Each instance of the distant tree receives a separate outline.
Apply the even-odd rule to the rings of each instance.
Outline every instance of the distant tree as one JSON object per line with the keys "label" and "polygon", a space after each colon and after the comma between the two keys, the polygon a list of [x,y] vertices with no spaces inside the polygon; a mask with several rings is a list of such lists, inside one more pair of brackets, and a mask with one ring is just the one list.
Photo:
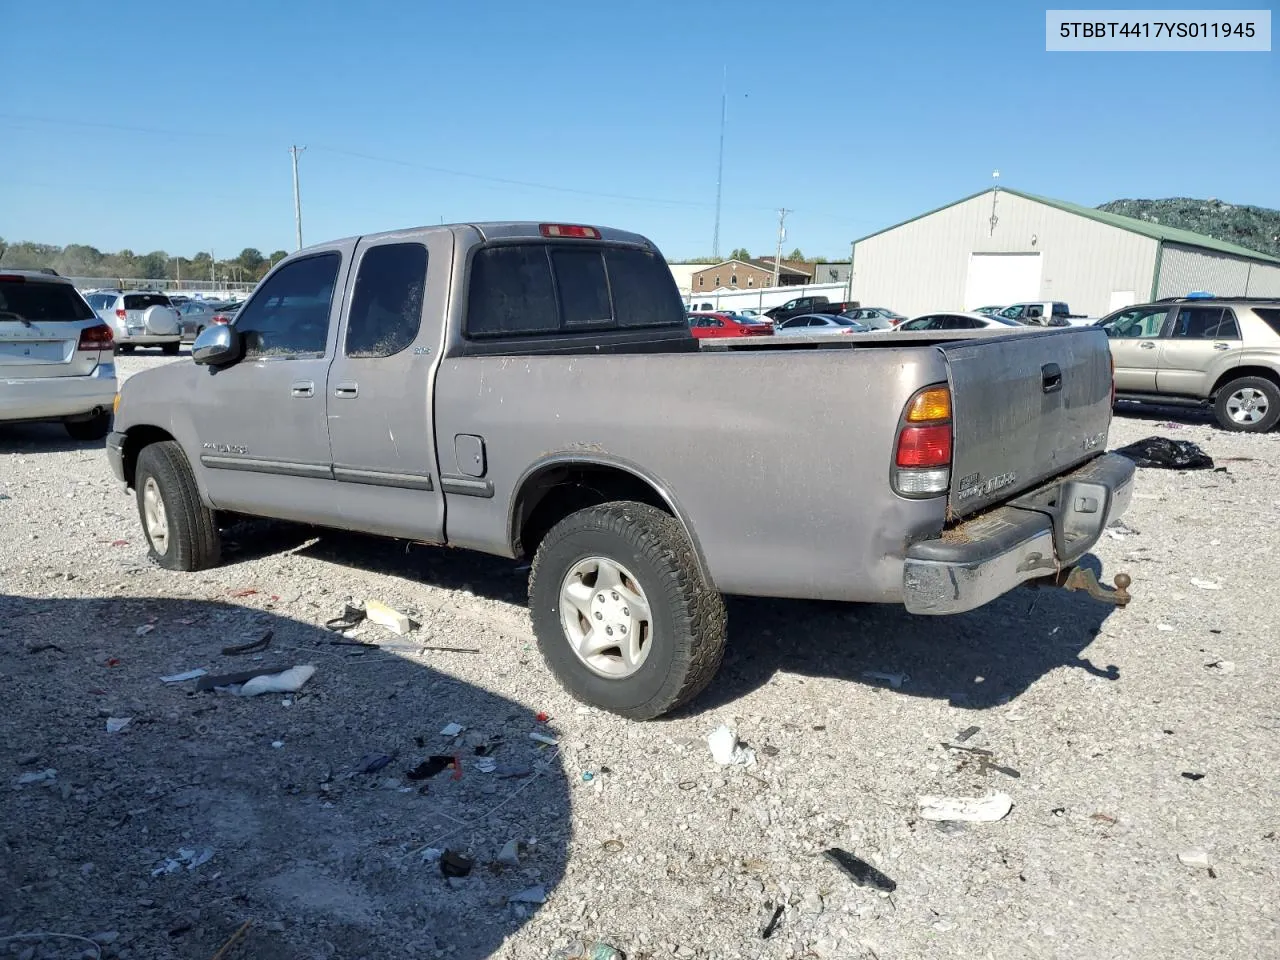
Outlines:
{"label": "distant tree", "polygon": [[796,248],[784,259],[792,261],[801,262],[807,260],[800,248]]}
{"label": "distant tree", "polygon": [[269,258],[270,263],[275,264],[289,255],[286,250],[277,250],[272,252]]}
{"label": "distant tree", "polygon": [[729,254],[729,258],[744,261],[750,260],[751,256],[749,252],[746,248],[736,248]]}
{"label": "distant tree", "polygon": [[138,276],[149,279],[167,279],[171,259],[165,251],[154,251],[136,258]]}
{"label": "distant tree", "polygon": [[248,273],[257,274],[265,261],[263,254],[257,248],[245,248],[240,253],[235,262]]}

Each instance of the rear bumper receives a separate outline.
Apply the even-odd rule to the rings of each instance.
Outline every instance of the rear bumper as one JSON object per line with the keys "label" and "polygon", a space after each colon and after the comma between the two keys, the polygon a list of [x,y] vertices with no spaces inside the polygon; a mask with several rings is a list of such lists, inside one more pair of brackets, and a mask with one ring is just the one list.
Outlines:
{"label": "rear bumper", "polygon": [[182,337],[181,332],[167,335],[135,334],[122,336],[118,334],[114,337],[117,345],[133,345],[137,346],[160,345],[181,342]]}
{"label": "rear bumper", "polygon": [[1135,468],[1132,462],[1115,454],[1105,454],[1066,475],[948,530],[942,538],[915,543],[907,550],[903,576],[904,605],[910,613],[936,615],[959,613],[980,607],[1026,581],[1051,576],[1080,559],[1097,542],[1104,528],[1126,510],[1131,500]]}
{"label": "rear bumper", "polygon": [[105,446],[108,462],[113,474],[122,483],[126,482],[123,458],[125,438],[125,433],[112,432],[107,436]]}
{"label": "rear bumper", "polygon": [[0,379],[0,421],[53,420],[90,414],[99,408],[107,413],[112,410],[117,388],[114,363],[100,363],[91,375],[83,376]]}

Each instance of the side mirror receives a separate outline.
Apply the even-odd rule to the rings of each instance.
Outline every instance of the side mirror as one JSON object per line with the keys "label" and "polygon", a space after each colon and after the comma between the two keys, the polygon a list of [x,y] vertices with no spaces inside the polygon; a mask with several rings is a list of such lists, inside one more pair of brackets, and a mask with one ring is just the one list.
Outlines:
{"label": "side mirror", "polygon": [[198,335],[192,346],[192,359],[196,364],[214,366],[224,365],[239,359],[240,351],[240,338],[238,333],[232,326],[219,324],[207,327]]}

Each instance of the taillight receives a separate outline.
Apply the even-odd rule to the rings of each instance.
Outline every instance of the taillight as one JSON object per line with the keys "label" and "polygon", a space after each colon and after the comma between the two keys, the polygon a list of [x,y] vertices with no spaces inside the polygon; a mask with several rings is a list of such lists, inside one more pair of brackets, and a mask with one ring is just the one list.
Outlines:
{"label": "taillight", "polygon": [[125,320],[127,317],[127,311],[122,308],[117,308],[115,311],[116,318],[120,320]]}
{"label": "taillight", "polygon": [[114,351],[114,338],[111,328],[104,324],[97,324],[82,329],[77,344],[77,351]]}
{"label": "taillight", "polygon": [[949,489],[952,452],[951,395],[947,386],[932,386],[919,391],[912,397],[904,410],[896,444],[893,474],[893,487],[898,494],[908,497],[929,497],[944,493]]}
{"label": "taillight", "polygon": [[220,325],[225,325],[229,324],[230,319],[228,316],[221,314],[215,314],[210,321],[211,324]]}
{"label": "taillight", "polygon": [[600,240],[601,236],[599,231],[594,227],[578,225],[556,224],[541,224],[539,229],[542,236],[554,238],[574,238]]}

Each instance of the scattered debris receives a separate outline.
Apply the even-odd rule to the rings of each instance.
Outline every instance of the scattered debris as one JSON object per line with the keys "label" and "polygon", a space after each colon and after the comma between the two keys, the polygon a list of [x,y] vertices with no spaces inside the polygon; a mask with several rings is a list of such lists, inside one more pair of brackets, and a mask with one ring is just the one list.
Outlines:
{"label": "scattered debris", "polygon": [[479,648],[426,645],[418,648],[423,652],[447,652],[456,653],[479,654],[483,651]]}
{"label": "scattered debris", "polygon": [[111,542],[111,547],[120,547],[128,545],[129,541],[125,539],[118,539]]}
{"label": "scattered debris", "polygon": [[762,931],[761,938],[767,940],[771,938],[779,925],[784,914],[784,906],[778,905],[773,910],[772,916]]}
{"label": "scattered debris", "polygon": [[409,617],[391,607],[376,600],[366,600],[364,607],[365,616],[369,621],[385,627],[400,636],[408,634],[413,629],[413,624]]}
{"label": "scattered debris", "polygon": [[1112,539],[1121,540],[1131,536],[1139,535],[1139,531],[1130,526],[1121,519],[1117,519],[1107,526],[1105,531]]}
{"label": "scattered debris", "polygon": [[447,877],[467,877],[471,872],[475,862],[449,850],[444,850],[439,859],[441,873]]}
{"label": "scattered debris", "polygon": [[535,721],[539,723],[547,723],[550,719],[549,715],[545,712],[540,712],[535,715]]}
{"label": "scattered debris", "polygon": [[520,843],[514,839],[508,841],[502,848],[497,857],[497,862],[510,866],[519,866],[520,862]]}
{"label": "scattered debris", "polygon": [[1220,660],[1216,660],[1203,665],[1208,669],[1225,674],[1231,674],[1235,672],[1235,665],[1233,661]]}
{"label": "scattered debris", "polygon": [[356,627],[366,619],[366,613],[364,608],[346,604],[342,615],[328,620],[324,625],[326,629],[339,633],[343,633]]}
{"label": "scattered debris", "polygon": [[284,742],[279,740],[271,742],[271,747],[274,749],[282,749],[284,746]]}
{"label": "scattered debris", "polygon": [[1013,802],[1009,795],[998,792],[979,799],[942,797],[938,796],[920,796],[918,800],[920,816],[926,820],[940,821],[983,822],[994,822],[1003,819],[1011,810]]}
{"label": "scattered debris", "polygon": [[550,746],[557,746],[559,742],[558,738],[548,735],[536,732],[531,732],[527,737],[537,742]]}
{"label": "scattered debris", "polygon": [[909,681],[909,676],[904,673],[898,673],[870,670],[861,672],[862,677],[872,680],[886,681],[892,689],[900,689],[905,682]]}
{"label": "scattered debris", "polygon": [[155,624],[145,624],[135,629],[135,635],[139,637],[143,637],[155,630]]}
{"label": "scattered debris", "polygon": [[440,732],[441,736],[448,738],[458,737],[465,729],[463,726],[455,722],[451,722],[444,727]]}
{"label": "scattered debris", "polygon": [[491,758],[480,757],[476,760],[474,764],[476,770],[481,773],[488,774],[494,773],[497,769],[497,761]]}
{"label": "scattered debris", "polygon": [[279,674],[291,669],[290,664],[275,664],[236,673],[200,677],[195,690],[202,692],[227,687],[235,688],[257,677]]}
{"label": "scattered debris", "polygon": [[544,885],[538,884],[520,891],[508,897],[508,903],[545,904],[547,897],[547,893]]}
{"label": "scattered debris", "polygon": [[1143,467],[1182,470],[1213,469],[1214,461],[1194,442],[1152,436],[1117,449],[1114,452],[1131,460],[1139,467]]}
{"label": "scattered debris", "polygon": [[1204,779],[1205,775],[1206,774],[1194,772],[1182,772],[1181,777],[1194,782]]}
{"label": "scattered debris", "polygon": [[151,871],[151,876],[156,877],[177,872],[185,866],[188,871],[193,870],[212,859],[214,855],[214,848],[207,847],[202,850],[180,848],[175,858],[167,858]]}
{"label": "scattered debris", "polygon": [[117,733],[125,729],[132,721],[133,717],[107,717],[105,727],[107,733]]}
{"label": "scattered debris", "polygon": [[1157,630],[1161,632],[1173,632],[1175,628],[1171,625],[1162,623],[1158,623],[1156,626]]}
{"label": "scattered debris", "polygon": [[364,756],[356,765],[355,770],[356,774],[370,774],[375,773],[383,769],[395,760],[394,756],[386,754],[372,754]]}
{"label": "scattered debris", "polygon": [[735,731],[725,725],[721,725],[706,738],[715,762],[723,766],[732,765],[753,766],[756,762],[755,751],[740,744]]}
{"label": "scattered debris", "polygon": [[406,772],[406,777],[412,781],[419,781],[431,778],[452,767],[454,760],[453,756],[443,755],[432,755],[411,770]]}
{"label": "scattered debris", "polygon": [[895,882],[865,861],[842,849],[832,847],[821,855],[840,869],[858,886],[863,886],[888,893],[893,892],[896,888]]}
{"label": "scattered debris", "polygon": [[588,783],[592,782],[595,776],[592,771],[583,771],[581,775],[583,782]]}
{"label": "scattered debris", "polygon": [[596,941],[589,943],[578,941],[557,950],[550,960],[625,960],[625,955],[617,948],[602,941]]}
{"label": "scattered debris", "polygon": [[47,782],[51,783],[56,780],[57,771],[53,768],[47,768],[42,770],[26,773],[17,778],[15,782],[15,786],[22,786]]}
{"label": "scattered debris", "polygon": [[228,596],[234,598],[243,598],[255,595],[259,593],[259,590],[255,588],[243,588],[239,589],[230,589],[226,592]]}
{"label": "scattered debris", "polygon": [[1112,826],[1116,825],[1118,823],[1118,819],[1111,815],[1104,813],[1098,812],[1091,815],[1091,819]]}
{"label": "scattered debris", "polygon": [[159,678],[162,682],[168,684],[185,682],[205,676],[209,672],[202,668],[197,668],[181,673],[168,676],[163,676]]}
{"label": "scattered debris", "polygon": [[1222,589],[1219,583],[1212,581],[1195,578],[1190,578],[1190,583],[1199,589],[1216,591]]}
{"label": "scattered debris", "polygon": [[1208,869],[1212,868],[1212,861],[1210,856],[1205,850],[1195,849],[1179,853],[1178,857],[1179,861],[1185,865],[1199,868]]}
{"label": "scattered debris", "polygon": [[56,644],[49,642],[44,643],[35,643],[28,646],[26,651],[30,654],[34,654],[52,650],[59,652],[65,652],[61,647]]}
{"label": "scattered debris", "polygon": [[213,956],[212,960],[224,960],[229,954],[234,945],[243,938],[251,924],[253,920],[245,920],[242,924]]}
{"label": "scattered debris", "polygon": [[269,629],[257,640],[238,645],[223,647],[220,653],[231,656],[240,655],[265,651],[269,646],[273,637],[273,631]]}
{"label": "scattered debris", "polygon": [[956,739],[960,744],[966,742],[979,732],[981,728],[975,725],[969,727],[957,734]]}
{"label": "scattered debris", "polygon": [[625,848],[625,844],[620,839],[608,839],[602,843],[602,849],[606,852],[613,854],[622,852]]}
{"label": "scattered debris", "polygon": [[1015,779],[1021,777],[1020,772],[1013,768],[995,763],[993,751],[981,748],[963,746],[942,742],[942,746],[947,749],[966,753],[976,757],[979,765],[979,773],[984,777],[990,769]]}

